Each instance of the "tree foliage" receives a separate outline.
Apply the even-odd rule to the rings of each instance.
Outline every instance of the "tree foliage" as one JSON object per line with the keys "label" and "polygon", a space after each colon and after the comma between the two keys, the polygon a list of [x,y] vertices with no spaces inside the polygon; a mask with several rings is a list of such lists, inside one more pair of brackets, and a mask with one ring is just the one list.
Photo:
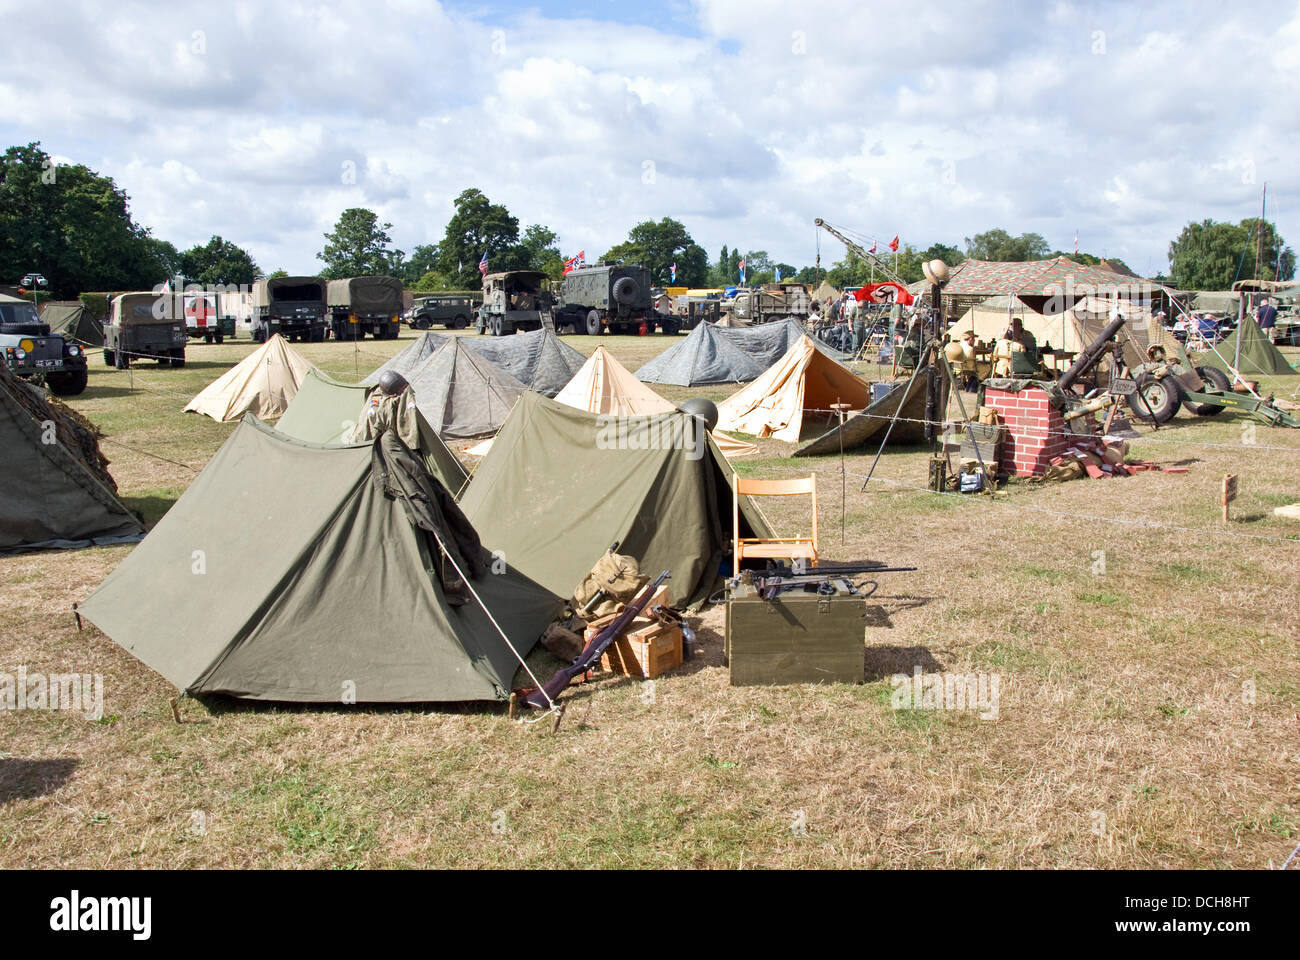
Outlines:
{"label": "tree foliage", "polygon": [[454,201],[455,212],[449,221],[439,251],[438,271],[451,289],[481,289],[482,277],[478,269],[480,258],[486,253],[489,259],[489,272],[519,268],[510,266],[516,255],[507,252],[519,242],[519,221],[510,214],[504,205],[491,203],[488,197],[475,187],[463,191]]}
{"label": "tree foliage", "polygon": [[674,219],[666,217],[659,221],[645,221],[634,226],[629,232],[628,239],[607,251],[601,259],[639,264],[649,268],[652,284],[665,285],[669,283],[672,263],[678,264],[676,284],[694,287],[703,285],[709,281],[709,267],[707,253],[696,243],[683,225]]}
{"label": "tree foliage", "polygon": [[333,230],[324,235],[326,243],[323,250],[316,256],[326,265],[321,275],[327,279],[340,279],[359,276],[378,275],[397,275],[402,262],[403,253],[389,249],[392,241],[387,231],[393,227],[391,223],[380,224],[375,213],[367,208],[348,208],[342,212]]}
{"label": "tree foliage", "polygon": [[261,271],[247,251],[215,234],[206,244],[194,246],[179,255],[179,271],[187,280],[204,285],[231,285],[252,284]]}
{"label": "tree foliage", "polygon": [[1007,262],[1041,260],[1048,257],[1051,249],[1044,238],[1036,233],[1025,233],[1013,238],[1006,230],[995,228],[965,239],[966,257],[979,260]]}
{"label": "tree foliage", "polygon": [[1169,260],[1173,285],[1186,290],[1228,290],[1236,280],[1257,277],[1257,257],[1262,244],[1263,255],[1258,274],[1260,279],[1294,279],[1296,262],[1295,251],[1284,243],[1273,223],[1263,220],[1261,245],[1259,218],[1248,218],[1237,224],[1206,219],[1198,223],[1189,223],[1170,245]]}
{"label": "tree foliage", "polygon": [[109,178],[100,176],[83,165],[59,165],[35,142],[6,149],[0,161],[0,283],[16,283],[25,273],[35,270],[47,278],[51,295],[68,300],[85,291],[148,289],[173,274],[180,263],[175,246],[153,237],[149,230],[136,224],[131,217],[127,195]]}

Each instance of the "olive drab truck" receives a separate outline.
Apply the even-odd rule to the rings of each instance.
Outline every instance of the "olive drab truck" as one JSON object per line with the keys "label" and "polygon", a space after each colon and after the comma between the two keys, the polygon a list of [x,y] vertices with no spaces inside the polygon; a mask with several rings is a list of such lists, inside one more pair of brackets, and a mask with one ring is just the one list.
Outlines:
{"label": "olive drab truck", "polygon": [[166,293],[134,292],[119,295],[112,300],[108,322],[104,329],[104,364],[120,369],[127,369],[133,361],[142,359],[155,360],[162,366],[182,367],[185,362],[186,333],[181,295]]}
{"label": "olive drab truck", "polygon": [[361,340],[369,333],[376,339],[398,339],[403,303],[403,288],[400,279],[386,276],[364,276],[328,281],[327,298],[330,315],[330,330],[335,340]]}
{"label": "olive drab truck", "polygon": [[638,333],[643,324],[649,333],[657,326],[665,333],[677,333],[681,326],[676,317],[656,311],[653,301],[649,269],[635,264],[597,264],[572,270],[563,278],[561,305],[555,312],[556,330],[571,324],[578,333],[597,335],[607,330],[616,333]]}
{"label": "olive drab truck", "polygon": [[441,294],[418,297],[414,300],[413,306],[407,317],[409,325],[414,329],[428,330],[435,324],[441,324],[450,329],[465,329],[472,319],[476,318],[480,305],[478,296],[466,293],[462,294]]}
{"label": "olive drab truck", "polygon": [[811,301],[807,286],[801,283],[770,283],[756,289],[740,289],[732,302],[732,311],[735,317],[757,323],[788,317],[802,318],[809,314]]}
{"label": "olive drab truck", "polygon": [[538,330],[552,322],[554,299],[547,285],[548,279],[544,272],[520,270],[489,274],[483,278],[483,300],[475,319],[477,333],[500,336],[522,331]]}
{"label": "olive drab truck", "polygon": [[88,375],[86,358],[82,347],[51,331],[49,325],[41,322],[34,304],[26,300],[0,294],[0,352],[13,375],[37,383],[45,383],[53,393],[62,396],[78,395],[86,389]]}
{"label": "olive drab truck", "polygon": [[276,333],[291,341],[321,342],[325,339],[327,307],[327,283],[319,276],[295,276],[256,280],[253,289],[253,339],[260,344]]}

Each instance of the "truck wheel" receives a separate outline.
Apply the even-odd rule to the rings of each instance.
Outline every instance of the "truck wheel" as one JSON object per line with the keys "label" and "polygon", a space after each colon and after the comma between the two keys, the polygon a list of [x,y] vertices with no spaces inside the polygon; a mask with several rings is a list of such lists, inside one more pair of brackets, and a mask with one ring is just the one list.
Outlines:
{"label": "truck wheel", "polygon": [[185,364],[185,349],[182,347],[174,349],[171,353],[171,366],[175,368],[182,368]]}
{"label": "truck wheel", "polygon": [[112,367],[116,366],[116,356],[115,351],[105,348],[103,354],[104,361],[106,366]]}
{"label": "truck wheel", "polygon": [[1171,377],[1157,378],[1147,371],[1135,377],[1137,392],[1128,399],[1129,407],[1139,419],[1149,423],[1164,424],[1173,419],[1181,405],[1182,394],[1176,380]]}
{"label": "truck wheel", "polygon": [[204,343],[210,345],[213,343],[213,337],[212,333],[208,332],[203,335]]}
{"label": "truck wheel", "polygon": [[499,316],[492,317],[491,323],[493,336],[498,337],[502,336],[504,328],[503,318]]}
{"label": "truck wheel", "polygon": [[220,332],[215,334],[215,341],[218,345],[223,344],[224,340],[224,333]]}
{"label": "truck wheel", "polygon": [[59,396],[73,396],[81,394],[86,388],[88,381],[88,370],[81,370],[55,374],[50,374],[47,378],[47,384],[52,392]]}
{"label": "truck wheel", "polygon": [[603,322],[599,312],[594,309],[588,312],[586,319],[586,335],[597,336],[601,334],[603,326]]}
{"label": "truck wheel", "polygon": [[116,369],[128,369],[130,366],[130,356],[123,350],[119,349],[115,355],[115,365]]}
{"label": "truck wheel", "polygon": [[[1208,388],[1223,393],[1231,393],[1231,384],[1226,374],[1216,368],[1205,366],[1200,366],[1195,369]],[[1222,412],[1224,408],[1222,405],[1205,402],[1196,402],[1184,399],[1184,403],[1188,410],[1197,416],[1212,416]]]}
{"label": "truck wheel", "polygon": [[452,326],[455,329],[463,329],[467,327],[468,323],[468,318],[463,315],[458,315],[453,319]]}

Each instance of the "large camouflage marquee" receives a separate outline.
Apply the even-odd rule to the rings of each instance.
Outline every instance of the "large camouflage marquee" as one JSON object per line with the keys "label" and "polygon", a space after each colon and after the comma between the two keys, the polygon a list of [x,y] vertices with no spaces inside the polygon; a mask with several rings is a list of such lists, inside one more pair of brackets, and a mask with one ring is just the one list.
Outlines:
{"label": "large camouflage marquee", "polygon": [[[480,602],[451,603],[443,586],[441,545],[464,529],[452,517],[439,535],[420,525],[421,503],[387,480],[395,469],[379,457],[380,442],[329,447],[298,441],[248,415],[154,530],[80,606],[81,615],[181,690],[271,701],[338,703],[502,700],[509,697],[516,669],[560,607],[559,599],[512,567],[482,569],[469,581]],[[406,457],[407,472],[427,490],[439,489],[416,457]]]}
{"label": "large camouflage marquee", "polygon": [[1107,269],[1077,263],[1064,256],[1039,261],[992,262],[968,259],[953,270],[950,280],[943,289],[944,296],[972,296],[991,297],[1001,295],[1013,295],[1023,297],[1050,297],[1057,293],[1063,294],[1069,289],[1092,288],[1083,292],[1104,293],[1113,288],[1125,289],[1144,284],[1150,289],[1157,287],[1153,282]]}

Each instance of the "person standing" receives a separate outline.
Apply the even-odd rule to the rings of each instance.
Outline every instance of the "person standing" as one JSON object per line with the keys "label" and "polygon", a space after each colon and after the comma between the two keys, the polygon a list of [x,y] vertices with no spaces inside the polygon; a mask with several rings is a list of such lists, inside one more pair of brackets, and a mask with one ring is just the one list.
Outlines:
{"label": "person standing", "polygon": [[1277,310],[1271,303],[1268,297],[1264,297],[1260,302],[1257,313],[1257,319],[1259,327],[1265,334],[1267,338],[1271,339],[1273,330],[1276,324]]}

